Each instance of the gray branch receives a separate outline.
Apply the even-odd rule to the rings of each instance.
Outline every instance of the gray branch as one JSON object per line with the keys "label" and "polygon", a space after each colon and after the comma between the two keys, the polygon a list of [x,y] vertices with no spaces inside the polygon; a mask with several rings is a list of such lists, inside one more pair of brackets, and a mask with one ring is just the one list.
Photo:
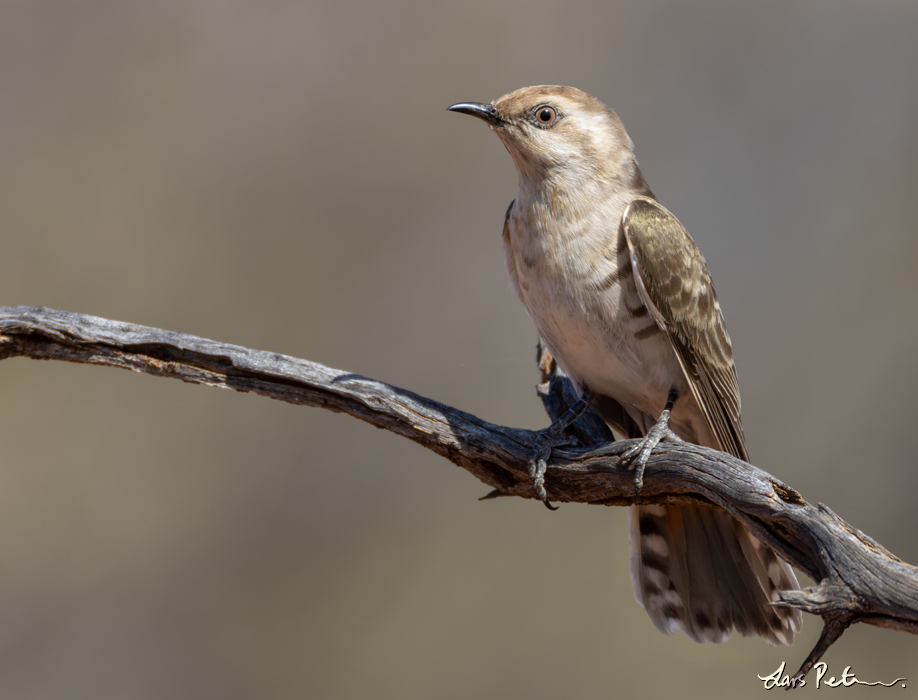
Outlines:
{"label": "gray branch", "polygon": [[[849,625],[860,622],[918,634],[918,569],[896,558],[872,538],[846,524],[826,506],[808,504],[797,491],[761,470],[722,452],[686,443],[662,443],[648,462],[640,495],[635,494],[631,473],[618,468],[618,458],[634,441],[609,442],[611,435],[595,415],[589,414],[572,428],[572,434],[584,447],[554,451],[544,483],[552,500],[605,505],[688,504],[723,508],[818,584],[813,588],[783,592],[780,604],[822,616],[825,625],[819,641],[797,674],[805,675]],[[113,366],[194,383],[256,393],[275,399],[345,413],[411,439],[465,469],[494,490],[487,497],[508,496],[535,497],[529,475],[529,457],[535,445],[536,432],[495,425],[441,403],[379,381],[293,357],[226,344],[177,333],[68,312],[30,307],[0,307],[0,360],[16,356]],[[549,357],[541,356],[544,383],[539,388],[548,411],[555,416],[573,401],[569,382],[554,371]]]}

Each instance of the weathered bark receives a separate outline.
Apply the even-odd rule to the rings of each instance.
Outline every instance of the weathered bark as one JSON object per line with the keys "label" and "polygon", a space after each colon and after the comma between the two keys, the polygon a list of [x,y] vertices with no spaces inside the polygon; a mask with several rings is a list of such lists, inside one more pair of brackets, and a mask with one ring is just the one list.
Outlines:
{"label": "weathered bark", "polygon": [[[724,508],[790,562],[819,583],[813,588],[783,593],[781,604],[822,616],[825,625],[820,640],[797,674],[806,674],[849,625],[860,622],[918,634],[918,569],[901,561],[868,536],[845,523],[826,506],[807,504],[799,493],[763,471],[722,452],[686,443],[661,443],[649,460],[640,494],[635,494],[631,473],[618,468],[618,457],[633,441],[608,442],[610,433],[594,414],[587,414],[570,431],[586,447],[554,450],[546,477],[546,487],[552,500],[607,505],[689,503]],[[489,497],[515,495],[534,499],[528,461],[535,444],[536,432],[494,425],[451,407],[382,382],[296,358],[224,344],[187,335],[73,313],[28,307],[0,307],[0,359],[19,356],[113,366],[189,382],[253,392],[275,399],[343,412],[411,439],[457,464],[493,489]],[[542,356],[542,397],[549,412],[556,416],[573,400],[568,380],[551,372],[550,361]]]}

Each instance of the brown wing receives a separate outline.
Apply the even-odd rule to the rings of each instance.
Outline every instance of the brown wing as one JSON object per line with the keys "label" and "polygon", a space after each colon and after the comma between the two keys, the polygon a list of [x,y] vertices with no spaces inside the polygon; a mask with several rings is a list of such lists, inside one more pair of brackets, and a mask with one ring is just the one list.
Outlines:
{"label": "brown wing", "polygon": [[748,459],[740,415],[740,400],[731,345],[707,265],[701,253],[681,223],[661,205],[650,198],[640,197],[631,202],[624,212],[623,225],[630,252],[637,286],[643,302],[673,345],[691,389],[722,449],[744,460]]}

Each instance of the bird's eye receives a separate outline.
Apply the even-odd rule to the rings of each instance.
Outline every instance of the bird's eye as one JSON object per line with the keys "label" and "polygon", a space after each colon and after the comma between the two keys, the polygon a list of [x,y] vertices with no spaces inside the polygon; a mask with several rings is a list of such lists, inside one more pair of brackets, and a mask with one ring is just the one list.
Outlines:
{"label": "bird's eye", "polygon": [[543,106],[537,107],[533,114],[538,125],[544,127],[552,126],[557,120],[558,116],[556,110],[552,107],[544,104]]}

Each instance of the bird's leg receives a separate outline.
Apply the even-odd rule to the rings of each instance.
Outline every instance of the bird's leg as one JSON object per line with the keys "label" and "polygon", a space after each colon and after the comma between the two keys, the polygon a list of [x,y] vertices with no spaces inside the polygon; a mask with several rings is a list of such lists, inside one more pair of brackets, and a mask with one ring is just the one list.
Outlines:
{"label": "bird's leg", "polygon": [[643,484],[643,475],[646,464],[654,448],[663,440],[679,442],[683,440],[669,428],[668,422],[675,403],[679,396],[678,391],[674,387],[670,389],[665,407],[660,417],[648,432],[642,441],[622,454],[619,464],[635,470],[634,481],[635,493],[639,492]]}
{"label": "bird's leg", "polygon": [[577,402],[549,426],[538,433],[534,450],[530,461],[529,472],[536,493],[550,510],[557,510],[557,507],[551,505],[544,485],[544,477],[547,467],[547,462],[554,447],[571,444],[574,439],[563,434],[565,430],[586,412],[593,403],[594,395],[584,387]]}

